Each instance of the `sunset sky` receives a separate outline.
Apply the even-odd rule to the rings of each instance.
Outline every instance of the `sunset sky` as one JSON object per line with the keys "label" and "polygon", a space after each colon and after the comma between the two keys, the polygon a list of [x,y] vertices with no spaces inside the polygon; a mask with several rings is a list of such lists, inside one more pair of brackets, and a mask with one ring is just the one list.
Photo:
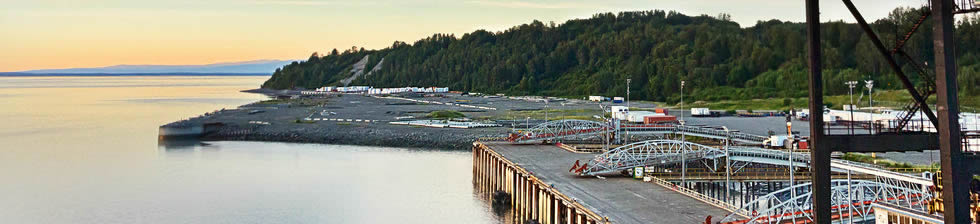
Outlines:
{"label": "sunset sky", "polygon": [[[653,9],[674,10],[691,15],[728,13],[745,28],[759,20],[778,19],[802,22],[804,14],[803,0],[736,0],[732,1],[710,0],[605,0],[601,1],[557,0],[351,0],[344,1],[318,0],[174,0],[165,1],[121,0],[64,1],[56,0],[0,0],[0,72],[54,68],[93,67],[123,64],[201,64],[266,59],[306,59],[313,51],[325,52],[335,48],[343,49],[357,46],[372,49],[384,48],[396,40],[410,42],[437,33],[453,33],[459,35],[478,29],[499,30],[534,20],[561,22],[569,19],[590,17],[593,13]],[[926,0],[854,0],[869,20],[881,18],[897,6],[921,6]],[[822,19],[853,21],[840,1],[825,0]]]}

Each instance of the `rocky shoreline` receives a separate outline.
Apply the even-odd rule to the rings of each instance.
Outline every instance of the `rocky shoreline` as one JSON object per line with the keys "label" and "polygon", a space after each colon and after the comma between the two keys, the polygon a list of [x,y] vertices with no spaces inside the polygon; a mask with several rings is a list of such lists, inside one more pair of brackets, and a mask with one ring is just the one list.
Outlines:
{"label": "rocky shoreline", "polygon": [[223,127],[215,132],[202,136],[201,140],[210,141],[254,141],[327,144],[414,148],[434,149],[443,150],[470,150],[473,142],[483,138],[495,137],[504,133],[494,134],[489,133],[455,130],[423,130],[419,129],[410,131],[372,128],[341,128],[341,130],[313,130],[307,129],[277,130],[269,128]]}
{"label": "rocky shoreline", "polygon": [[[509,99],[476,97],[454,94],[413,98],[442,103],[420,103],[407,100],[352,94],[334,94],[296,97],[300,92],[262,89],[242,91],[270,95],[270,100],[243,105],[238,108],[216,111],[180,122],[208,126],[199,139],[206,141],[254,141],[331,144],[411,148],[443,150],[470,150],[473,142],[482,139],[501,138],[512,130],[506,127],[468,128],[440,128],[392,124],[393,121],[427,119],[429,113],[435,111],[457,111],[466,114],[467,118],[496,118],[508,116],[509,111],[540,108],[540,103]],[[495,106],[507,109],[495,110],[475,110],[459,105],[461,101],[471,105]]]}

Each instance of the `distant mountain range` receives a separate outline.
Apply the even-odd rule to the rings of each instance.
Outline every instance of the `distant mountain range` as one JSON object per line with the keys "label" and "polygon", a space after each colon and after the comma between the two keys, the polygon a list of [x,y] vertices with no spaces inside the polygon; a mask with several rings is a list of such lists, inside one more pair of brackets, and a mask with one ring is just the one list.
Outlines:
{"label": "distant mountain range", "polygon": [[47,69],[25,71],[8,73],[0,73],[0,76],[25,76],[48,75],[61,75],[65,74],[76,75],[190,75],[219,74],[223,75],[246,74],[258,74],[271,75],[276,69],[293,62],[290,60],[256,60],[252,61],[209,64],[201,65],[119,65],[103,67],[89,68]]}

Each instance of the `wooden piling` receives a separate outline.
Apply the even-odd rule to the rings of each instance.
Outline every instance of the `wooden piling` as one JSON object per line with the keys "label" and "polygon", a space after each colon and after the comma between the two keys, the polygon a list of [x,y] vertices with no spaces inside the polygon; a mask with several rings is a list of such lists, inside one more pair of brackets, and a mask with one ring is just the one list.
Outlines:
{"label": "wooden piling", "polygon": [[488,146],[480,142],[474,142],[472,150],[473,156],[473,184],[480,194],[486,198],[488,203],[492,203],[494,192],[501,191],[509,194],[511,198],[510,203],[516,223],[523,223],[527,220],[535,220],[541,223],[557,224],[586,223],[596,224],[601,223],[611,223],[606,219],[588,209],[539,179],[523,168],[508,160]]}

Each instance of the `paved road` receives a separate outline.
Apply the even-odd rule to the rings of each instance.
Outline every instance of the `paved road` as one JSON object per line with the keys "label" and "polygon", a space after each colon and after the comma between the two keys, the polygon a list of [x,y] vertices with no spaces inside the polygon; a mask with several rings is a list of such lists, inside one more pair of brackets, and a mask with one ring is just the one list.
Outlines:
{"label": "paved road", "polygon": [[706,217],[710,215],[716,221],[728,214],[726,211],[667,189],[655,184],[623,177],[608,177],[604,179],[593,177],[580,177],[567,171],[577,159],[586,162],[595,154],[580,154],[572,153],[551,145],[512,145],[505,143],[498,144],[488,143],[493,149],[511,161],[520,165],[545,182],[553,185],[562,193],[577,200],[600,215],[608,217],[614,223],[643,223],[648,224],[703,223]]}

